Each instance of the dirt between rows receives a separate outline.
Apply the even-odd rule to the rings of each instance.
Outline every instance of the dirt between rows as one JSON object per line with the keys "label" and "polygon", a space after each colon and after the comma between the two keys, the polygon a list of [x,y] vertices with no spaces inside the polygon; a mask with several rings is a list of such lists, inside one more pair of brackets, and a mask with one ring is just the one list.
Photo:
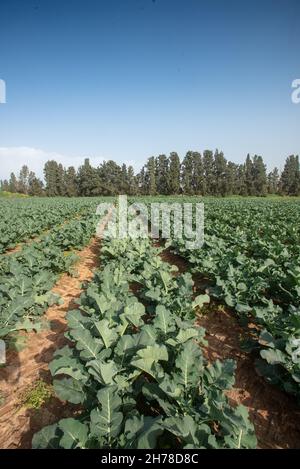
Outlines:
{"label": "dirt between rows", "polygon": [[[239,325],[233,313],[212,303],[205,314],[198,316],[196,324],[205,328],[208,346],[203,349],[208,361],[222,360],[230,358],[235,360],[237,365],[235,385],[227,394],[230,401],[233,405],[242,404],[248,408],[250,419],[254,425],[259,448],[285,449],[292,448],[300,448],[300,408],[295,399],[268,383],[264,378],[259,376],[255,370],[254,360],[252,356],[242,351],[240,345],[240,339],[245,336],[245,329]],[[170,250],[165,250],[162,254],[163,260],[177,266],[180,274],[188,270],[188,263],[181,257],[170,252]],[[196,292],[202,292],[206,281],[200,275],[193,275]]]}
{"label": "dirt between rows", "polygon": [[[68,342],[63,333],[67,330],[66,313],[70,310],[76,308],[76,300],[82,292],[82,283],[91,280],[99,263],[100,238],[98,237],[93,239],[88,246],[78,253],[79,259],[75,267],[77,273],[77,277],[72,277],[67,274],[61,276],[52,290],[55,293],[59,294],[63,301],[63,305],[55,305],[46,310],[45,317],[49,324],[49,328],[36,333],[24,333],[27,339],[25,348],[19,352],[7,351],[7,365],[0,370],[0,395],[4,402],[0,408],[0,448],[6,449],[23,448],[31,448],[32,436],[38,431],[45,426],[56,422],[60,419],[76,415],[78,407],[62,402],[54,396],[44,405],[38,409],[30,409],[22,404],[24,393],[40,380],[50,384],[52,380],[48,365],[53,357],[53,353]],[[102,222],[103,229],[110,215],[108,215]]]}

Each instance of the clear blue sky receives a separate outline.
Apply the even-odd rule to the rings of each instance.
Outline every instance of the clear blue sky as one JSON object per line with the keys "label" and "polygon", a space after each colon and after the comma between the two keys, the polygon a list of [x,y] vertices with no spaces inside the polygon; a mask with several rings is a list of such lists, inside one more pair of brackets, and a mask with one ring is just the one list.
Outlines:
{"label": "clear blue sky", "polygon": [[300,153],[300,106],[291,103],[291,82],[300,76],[300,0],[263,0],[257,1],[199,0],[0,0],[0,77],[7,82],[7,103],[0,106],[0,178],[8,176],[9,172],[25,162],[39,172],[47,156],[60,156],[63,163],[77,165],[84,156],[91,156],[96,164],[103,159],[131,162],[138,170],[149,155],[177,151],[182,157],[187,150],[222,149],[227,158],[241,163],[248,152],[262,154],[269,167],[283,165],[284,158],[291,153]]}

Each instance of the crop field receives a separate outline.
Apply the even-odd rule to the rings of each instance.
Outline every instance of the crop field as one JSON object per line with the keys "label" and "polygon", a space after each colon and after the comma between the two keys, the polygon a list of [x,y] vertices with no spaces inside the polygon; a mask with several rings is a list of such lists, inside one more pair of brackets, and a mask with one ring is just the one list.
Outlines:
{"label": "crop field", "polygon": [[[204,448],[300,448],[300,200],[296,198],[202,198],[180,197],[141,197],[128,199],[144,204],[149,215],[152,202],[204,203],[204,245],[195,249],[189,248],[185,238],[108,238],[102,233],[112,216],[112,209],[102,216],[96,214],[96,207],[102,202],[119,206],[117,197],[0,199],[0,344],[6,351],[6,358],[0,366],[0,448],[160,448],[165,449]],[[102,236],[96,236],[96,226],[100,222]],[[174,229],[174,216],[171,220],[171,234]]]}

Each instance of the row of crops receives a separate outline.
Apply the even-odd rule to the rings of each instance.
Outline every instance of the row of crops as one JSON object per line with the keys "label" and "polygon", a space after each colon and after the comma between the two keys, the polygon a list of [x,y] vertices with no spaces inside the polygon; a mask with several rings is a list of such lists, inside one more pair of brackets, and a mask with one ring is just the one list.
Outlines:
{"label": "row of crops", "polygon": [[174,276],[175,267],[163,262],[159,256],[160,249],[153,247],[149,240],[127,240],[104,241],[101,248],[101,267],[80,298],[78,308],[67,313],[69,345],[58,350],[49,366],[52,374],[55,392],[60,399],[78,405],[79,417],[63,419],[56,424],[45,427],[33,437],[33,448],[250,448],[256,446],[256,439],[245,406],[231,407],[223,391],[231,388],[234,382],[235,363],[231,360],[208,364],[202,353],[205,331],[194,326],[195,310],[210,298],[203,294],[193,299],[193,282],[190,273]]}
{"label": "row of crops", "polygon": [[251,336],[244,344],[244,348],[256,357],[256,368],[259,373],[265,376],[267,380],[299,398],[300,394],[300,200],[288,201],[247,199],[248,200],[207,200],[205,206],[205,242],[203,248],[196,250],[187,250],[184,240],[174,240],[169,244],[173,250],[189,261],[190,271],[209,279],[209,292],[212,297],[225,304],[234,312],[245,327],[250,323],[254,323],[257,327],[251,329]]}
{"label": "row of crops", "polygon": [[[33,218],[30,223],[34,224],[35,217],[39,220],[37,232],[53,223],[57,224],[52,229],[41,235],[39,239],[24,244],[20,251],[9,255],[4,254],[0,255],[0,338],[19,330],[37,330],[40,326],[39,318],[49,306],[59,301],[59,297],[51,292],[52,289],[60,274],[66,272],[74,274],[74,265],[79,257],[73,252],[88,244],[95,232],[97,199],[84,199],[60,201],[53,202],[53,199],[31,199],[29,200],[13,200],[5,201],[5,207],[1,206],[3,216],[11,210],[11,216],[20,233],[27,237],[29,233],[26,227],[31,226],[25,220]],[[14,243],[21,241],[20,237],[14,239]],[[23,222],[25,227],[22,233]],[[1,225],[1,234],[4,229]]]}
{"label": "row of crops", "polygon": [[[62,400],[78,406],[75,418],[64,419],[55,424],[44,428],[33,437],[33,448],[249,448],[256,447],[256,437],[245,406],[232,407],[225,394],[234,385],[235,363],[231,360],[207,362],[202,352],[206,345],[204,328],[195,327],[195,314],[208,302],[221,302],[246,329],[242,348],[252,353],[257,371],[273,384],[299,398],[300,390],[300,201],[280,199],[205,199],[205,241],[201,249],[188,249],[184,239],[170,239],[165,246],[186,259],[188,263],[186,273],[179,275],[175,268],[160,258],[161,249],[147,239],[102,240],[100,268],[82,294],[76,309],[67,313],[69,346],[57,351],[50,365],[55,393]],[[74,251],[86,245],[94,235],[97,220],[96,207],[101,199],[56,200],[59,213],[50,231],[43,233],[45,225],[39,229],[39,239],[24,245],[20,252],[0,255],[0,339],[20,329],[39,329],[39,319],[47,307],[60,299],[50,291],[62,272],[73,273],[77,257]],[[139,199],[150,209],[150,202],[203,202],[203,199],[183,198]],[[48,202],[54,212],[55,203],[47,198],[14,202],[29,204],[31,211]],[[201,294],[195,298],[193,274],[203,277]],[[28,232],[22,239],[35,235]],[[20,236],[11,243],[22,241]]]}
{"label": "row of crops", "polygon": [[19,243],[35,237],[56,225],[59,225],[68,219],[72,219],[77,215],[90,210],[91,206],[91,202],[85,198],[71,199],[53,199],[39,198],[17,199],[0,199],[0,231],[1,235],[0,242],[0,253],[13,248]]}

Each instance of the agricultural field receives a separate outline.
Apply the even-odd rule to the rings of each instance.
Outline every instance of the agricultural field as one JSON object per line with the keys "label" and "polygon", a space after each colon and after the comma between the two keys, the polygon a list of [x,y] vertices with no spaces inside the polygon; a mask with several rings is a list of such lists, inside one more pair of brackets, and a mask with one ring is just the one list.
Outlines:
{"label": "agricultural field", "polygon": [[[96,226],[100,220],[95,209],[100,202],[118,204],[117,198],[29,198],[0,200],[0,338],[6,346],[6,361],[0,370],[0,448],[211,448],[296,448],[300,446],[300,200],[296,198],[245,198],[142,197],[129,199],[144,204],[150,214],[151,202],[204,202],[204,243],[201,248],[189,249],[185,239],[140,239],[96,237]],[[102,220],[102,230],[112,217],[109,210]]]}

